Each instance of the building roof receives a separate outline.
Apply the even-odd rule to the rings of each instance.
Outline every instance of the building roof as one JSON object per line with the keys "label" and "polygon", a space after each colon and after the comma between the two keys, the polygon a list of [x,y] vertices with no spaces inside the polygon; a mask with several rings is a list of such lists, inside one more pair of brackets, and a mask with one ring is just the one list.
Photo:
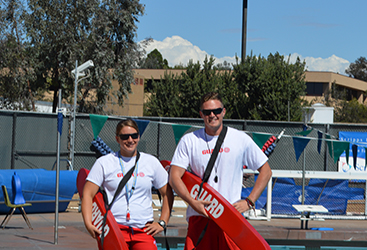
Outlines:
{"label": "building roof", "polygon": [[336,73],[330,72],[307,71],[306,71],[305,74],[305,78],[306,82],[319,82],[330,83],[328,84],[334,83],[341,86],[361,91],[366,91],[367,89],[367,82],[350,77]]}

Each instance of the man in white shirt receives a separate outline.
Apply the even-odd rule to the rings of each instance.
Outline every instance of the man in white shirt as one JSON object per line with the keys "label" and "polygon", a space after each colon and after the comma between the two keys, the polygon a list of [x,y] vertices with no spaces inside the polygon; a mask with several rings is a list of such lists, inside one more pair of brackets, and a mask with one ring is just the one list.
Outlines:
{"label": "man in white shirt", "polygon": [[[231,239],[212,221],[208,217],[205,207],[211,203],[210,201],[193,199],[181,179],[189,165],[194,173],[200,177],[203,178],[206,167],[214,148],[219,135],[223,128],[223,119],[226,111],[223,105],[221,98],[218,93],[210,92],[203,96],[201,100],[200,115],[205,124],[205,128],[197,130],[182,137],[176,149],[171,163],[170,174],[170,183],[175,192],[190,205],[187,211],[187,218],[189,225],[185,245],[185,249],[192,249],[196,247],[197,250],[204,249],[239,249]],[[215,189],[225,198],[241,213],[249,210],[260,196],[267,184],[272,174],[270,167],[267,161],[268,159],[261,150],[246,133],[229,127],[219,152],[210,176],[207,183]],[[245,200],[241,200],[241,191],[243,174],[242,170],[245,165],[250,169],[259,170],[259,175],[252,191]],[[206,226],[207,228],[203,238],[200,240],[200,244],[196,245],[200,235]]]}

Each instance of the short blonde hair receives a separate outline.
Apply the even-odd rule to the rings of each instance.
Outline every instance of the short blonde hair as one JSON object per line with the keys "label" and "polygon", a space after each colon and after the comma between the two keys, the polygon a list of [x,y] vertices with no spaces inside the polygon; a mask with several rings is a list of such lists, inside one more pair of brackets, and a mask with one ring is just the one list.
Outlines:
{"label": "short blonde hair", "polygon": [[221,102],[223,108],[223,105],[224,107],[221,96],[220,97],[219,93],[214,92],[210,92],[202,96],[200,104],[200,109],[202,109],[202,105],[206,102],[210,100],[217,100]]}

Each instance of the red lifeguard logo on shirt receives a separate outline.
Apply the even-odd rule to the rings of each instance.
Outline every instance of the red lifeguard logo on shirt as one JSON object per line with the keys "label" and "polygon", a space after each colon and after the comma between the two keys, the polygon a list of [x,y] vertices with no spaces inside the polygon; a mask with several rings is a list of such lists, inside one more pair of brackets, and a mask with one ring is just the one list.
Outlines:
{"label": "red lifeguard logo on shirt", "polygon": [[[146,175],[142,172],[140,172],[139,174],[138,172],[138,177],[144,177]],[[134,175],[136,173],[133,173],[133,177]]]}
{"label": "red lifeguard logo on shirt", "polygon": [[[145,174],[143,172],[139,172],[138,175],[138,177],[145,177]],[[122,178],[123,177],[123,173],[118,173],[117,176],[118,178]],[[135,173],[133,173],[132,175],[133,177]]]}
{"label": "red lifeguard logo on shirt", "polygon": [[[230,152],[230,148],[226,147],[224,148],[220,148],[219,153],[225,152],[223,153],[228,153]],[[208,150],[210,149],[205,149],[207,150],[203,150],[202,153],[203,155],[207,154],[211,154],[212,153],[214,149]]]}

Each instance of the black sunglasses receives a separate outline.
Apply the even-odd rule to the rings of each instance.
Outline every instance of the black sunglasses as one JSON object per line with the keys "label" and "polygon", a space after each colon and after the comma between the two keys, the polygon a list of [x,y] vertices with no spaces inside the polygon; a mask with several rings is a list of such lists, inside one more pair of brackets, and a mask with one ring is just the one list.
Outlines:
{"label": "black sunglasses", "polygon": [[138,139],[139,135],[138,133],[134,133],[132,134],[120,134],[118,135],[121,140],[128,140],[131,135],[132,140],[133,139]]}
{"label": "black sunglasses", "polygon": [[200,111],[206,116],[208,116],[213,112],[214,115],[218,115],[222,113],[223,109],[224,108],[219,108],[215,109],[204,109]]}

